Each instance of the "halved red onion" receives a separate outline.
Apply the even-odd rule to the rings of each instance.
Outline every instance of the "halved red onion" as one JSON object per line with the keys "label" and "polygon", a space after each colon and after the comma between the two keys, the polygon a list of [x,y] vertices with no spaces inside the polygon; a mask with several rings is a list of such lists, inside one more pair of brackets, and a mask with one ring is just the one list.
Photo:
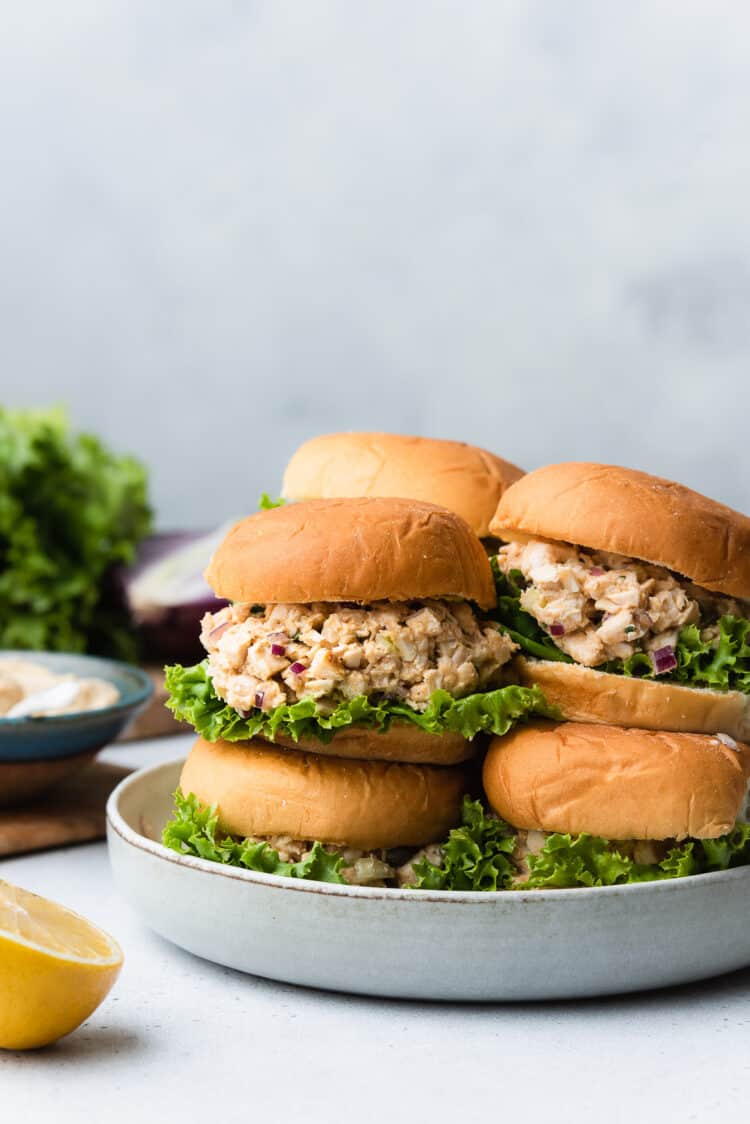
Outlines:
{"label": "halved red onion", "polygon": [[299,676],[303,674],[307,670],[304,664],[299,662],[295,662],[290,666],[289,671],[293,674]]}
{"label": "halved red onion", "polygon": [[257,708],[261,708],[263,704],[265,692],[261,691],[257,691],[254,698],[254,706]]}
{"label": "halved red onion", "polygon": [[565,633],[565,629],[563,625],[559,622],[554,622],[549,626],[550,635],[554,637],[562,637]]}
{"label": "halved red onion", "polygon": [[276,643],[272,643],[271,650],[272,655],[277,656],[285,656],[286,649],[284,645]]}
{"label": "halved red onion", "polygon": [[666,673],[677,667],[677,662],[674,648],[669,645],[651,652],[651,658],[655,674],[658,675]]}

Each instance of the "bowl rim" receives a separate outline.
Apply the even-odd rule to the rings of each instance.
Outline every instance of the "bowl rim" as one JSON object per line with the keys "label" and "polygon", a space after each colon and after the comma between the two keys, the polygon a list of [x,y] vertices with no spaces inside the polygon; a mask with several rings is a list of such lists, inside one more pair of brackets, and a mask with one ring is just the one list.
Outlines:
{"label": "bowl rim", "polygon": [[690,893],[699,885],[707,888],[713,884],[736,881],[750,880],[750,865],[668,880],[599,887],[579,887],[567,889],[511,890],[495,891],[447,891],[381,887],[365,887],[289,878],[217,863],[194,856],[181,854],[134,830],[126,821],[119,808],[120,800],[131,789],[183,764],[185,757],[180,757],[139,769],[122,779],[109,796],[106,807],[109,848],[109,832],[114,833],[128,846],[149,854],[153,857],[199,873],[228,878],[238,881],[291,892],[320,894],[361,900],[491,906],[554,902],[560,905],[567,902],[570,907],[580,906],[583,900],[590,902],[627,894],[633,896],[657,893]]}
{"label": "bowl rim", "polygon": [[4,729],[18,731],[24,728],[37,729],[46,725],[59,723],[71,725],[85,721],[99,721],[128,712],[145,704],[154,695],[154,685],[148,673],[137,665],[103,656],[98,656],[87,653],[0,649],[0,662],[6,657],[28,658],[31,663],[35,657],[53,657],[53,663],[59,656],[62,661],[68,658],[105,664],[115,672],[133,677],[136,681],[127,696],[108,706],[91,710],[83,710],[51,715],[8,717],[0,715],[0,738]]}

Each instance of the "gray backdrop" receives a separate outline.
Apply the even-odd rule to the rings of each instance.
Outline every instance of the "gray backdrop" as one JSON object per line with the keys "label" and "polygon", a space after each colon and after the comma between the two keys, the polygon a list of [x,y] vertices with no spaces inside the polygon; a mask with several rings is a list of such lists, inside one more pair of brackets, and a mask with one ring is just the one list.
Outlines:
{"label": "gray backdrop", "polygon": [[472,440],[529,468],[554,459],[611,459],[673,476],[746,510],[750,508],[747,472],[750,329],[750,10],[744,1],[648,3],[307,0],[296,2],[31,0],[2,6],[0,17],[0,332],[2,399],[15,405],[66,402],[75,421],[148,461],[161,525],[206,524],[251,509],[261,488],[277,489],[287,456],[307,435],[342,428],[391,429]]}

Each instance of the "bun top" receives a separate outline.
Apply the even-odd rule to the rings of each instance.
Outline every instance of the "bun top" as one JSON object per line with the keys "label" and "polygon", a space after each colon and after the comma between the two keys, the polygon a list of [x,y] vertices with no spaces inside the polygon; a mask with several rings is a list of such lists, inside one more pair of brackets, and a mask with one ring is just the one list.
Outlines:
{"label": "bun top", "polygon": [[632,469],[589,463],[563,463],[538,469],[521,478],[503,495],[490,526],[492,533],[508,541],[524,541],[534,537],[555,540],[635,558],[675,571],[707,589],[744,599],[750,598],[750,518],[679,484]]}
{"label": "bun top", "polygon": [[585,832],[611,839],[652,839],[715,838],[731,830],[741,810],[750,769],[750,748],[722,737],[622,728],[614,726],[545,722],[532,724],[492,741],[483,767],[483,782],[490,804],[507,821],[518,828],[576,834]]}
{"label": "bun top", "polygon": [[211,559],[205,577],[218,596],[232,601],[267,604],[348,601],[363,603],[381,600],[404,601],[416,598],[459,598],[473,601],[486,610],[497,602],[491,569],[483,547],[468,525],[458,515],[431,504],[401,499],[361,498],[308,501],[259,512],[241,521],[232,529]]}
{"label": "bun top", "polygon": [[384,433],[338,433],[313,438],[298,449],[287,466],[282,487],[283,496],[295,500],[363,496],[386,497],[401,496],[438,504],[461,515],[480,538],[488,535],[490,521],[505,490],[523,475],[523,470],[480,448],[461,442]]}

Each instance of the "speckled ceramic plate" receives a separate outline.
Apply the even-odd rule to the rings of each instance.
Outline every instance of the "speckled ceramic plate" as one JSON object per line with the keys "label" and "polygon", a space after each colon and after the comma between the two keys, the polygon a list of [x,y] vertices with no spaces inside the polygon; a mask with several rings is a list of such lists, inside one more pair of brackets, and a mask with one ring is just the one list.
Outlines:
{"label": "speckled ceramic plate", "polygon": [[196,955],[245,972],[290,983],[369,995],[441,1000],[531,1000],[594,996],[679,984],[712,976],[750,964],[750,867],[667,882],[608,888],[486,894],[429,892],[349,887],[299,881],[224,867],[163,848],[157,839],[169,813],[182,762],[145,769],[123,781],[113,793],[107,808],[110,857],[119,889],[153,930]]}

